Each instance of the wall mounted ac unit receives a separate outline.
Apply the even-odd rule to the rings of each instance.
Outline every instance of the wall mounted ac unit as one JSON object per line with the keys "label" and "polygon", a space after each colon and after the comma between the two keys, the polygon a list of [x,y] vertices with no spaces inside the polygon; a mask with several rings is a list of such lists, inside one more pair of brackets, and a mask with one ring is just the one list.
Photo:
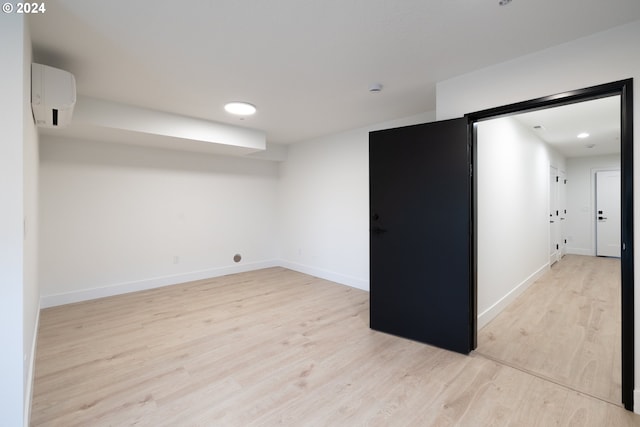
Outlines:
{"label": "wall mounted ac unit", "polygon": [[31,98],[32,110],[35,122],[37,126],[50,128],[63,127],[70,123],[76,99],[76,89],[74,76],[69,72],[52,67],[44,65],[33,63],[31,68],[32,80],[32,89]]}

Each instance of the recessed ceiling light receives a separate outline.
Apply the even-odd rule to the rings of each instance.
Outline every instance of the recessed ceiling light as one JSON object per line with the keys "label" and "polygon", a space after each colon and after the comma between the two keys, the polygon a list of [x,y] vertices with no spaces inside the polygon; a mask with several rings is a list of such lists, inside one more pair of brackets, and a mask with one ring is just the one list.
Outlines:
{"label": "recessed ceiling light", "polygon": [[249,103],[243,102],[229,102],[224,107],[226,111],[232,114],[244,116],[253,115],[257,110],[255,106]]}
{"label": "recessed ceiling light", "polygon": [[585,132],[583,132],[579,134],[578,133],[577,138],[581,138],[582,139],[586,138],[590,136],[589,133]]}
{"label": "recessed ceiling light", "polygon": [[510,3],[511,3],[512,0],[500,0],[499,3],[500,6],[504,6]]}

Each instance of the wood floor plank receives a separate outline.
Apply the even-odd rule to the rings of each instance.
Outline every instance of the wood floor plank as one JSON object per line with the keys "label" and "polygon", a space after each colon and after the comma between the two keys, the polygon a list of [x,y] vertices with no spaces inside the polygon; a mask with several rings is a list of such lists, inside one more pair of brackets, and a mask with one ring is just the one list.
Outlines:
{"label": "wood floor plank", "polygon": [[580,391],[616,404],[621,403],[621,358],[620,263],[619,259],[568,255],[552,267],[550,271],[531,286],[491,322],[478,332],[478,352],[491,358],[528,371]]}
{"label": "wood floor plank", "polygon": [[[39,328],[31,426],[254,426],[287,425],[295,426],[484,425],[569,425],[600,426],[615,421],[620,426],[640,425],[640,417],[614,406],[477,355],[465,356],[368,329],[368,293],[281,268],[273,268],[42,310]],[[600,319],[583,314],[582,320],[600,324]]]}

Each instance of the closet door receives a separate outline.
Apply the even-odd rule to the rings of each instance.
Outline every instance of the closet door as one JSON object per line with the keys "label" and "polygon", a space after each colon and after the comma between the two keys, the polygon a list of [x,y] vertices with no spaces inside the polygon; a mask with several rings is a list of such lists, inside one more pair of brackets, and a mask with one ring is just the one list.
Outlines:
{"label": "closet door", "polygon": [[621,233],[620,210],[621,199],[620,170],[612,171],[598,171],[596,174],[596,256],[615,257],[619,258],[621,255]]}
{"label": "closet door", "polygon": [[471,259],[473,247],[472,230],[472,208],[471,153],[467,118],[379,131],[370,134],[370,325],[373,329],[467,354],[475,345],[475,294]]}
{"label": "closet door", "polygon": [[549,232],[550,256],[549,265],[552,265],[560,259],[560,232],[561,228],[560,221],[560,212],[558,206],[558,195],[559,179],[558,170],[555,166],[550,166],[549,193],[549,225],[550,223]]}

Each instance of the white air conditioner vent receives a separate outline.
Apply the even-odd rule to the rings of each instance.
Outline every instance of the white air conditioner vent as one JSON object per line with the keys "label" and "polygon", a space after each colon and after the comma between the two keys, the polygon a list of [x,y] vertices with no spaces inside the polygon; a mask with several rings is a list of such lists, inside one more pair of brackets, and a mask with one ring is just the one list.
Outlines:
{"label": "white air conditioner vent", "polygon": [[33,63],[31,71],[32,77],[32,85],[31,102],[34,119],[37,126],[50,128],[63,127],[70,123],[76,100],[76,89],[74,76],[69,72],[52,67],[44,65]]}

